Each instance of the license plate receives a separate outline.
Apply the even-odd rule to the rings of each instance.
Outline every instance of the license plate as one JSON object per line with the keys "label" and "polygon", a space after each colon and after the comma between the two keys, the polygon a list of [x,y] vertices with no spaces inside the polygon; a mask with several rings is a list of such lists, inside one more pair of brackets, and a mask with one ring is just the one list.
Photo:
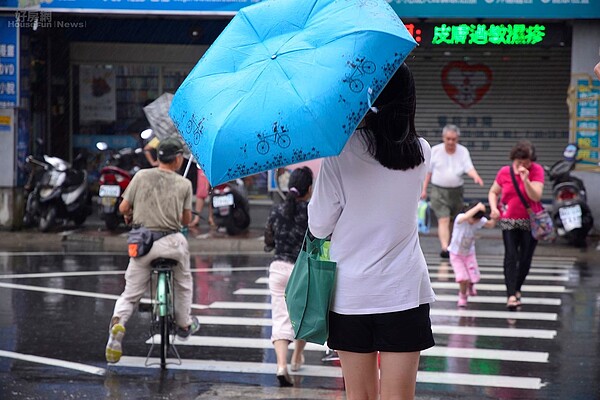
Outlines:
{"label": "license plate", "polygon": [[229,194],[222,196],[217,196],[213,197],[212,202],[214,208],[226,207],[230,206],[234,204],[234,198],[233,194],[229,193]]}
{"label": "license plate", "polygon": [[568,232],[574,229],[581,228],[582,226],[582,213],[580,205],[577,204],[572,206],[559,208],[559,214],[565,231]]}
{"label": "license plate", "polygon": [[117,185],[101,185],[99,189],[99,197],[119,197],[120,193],[120,187]]}

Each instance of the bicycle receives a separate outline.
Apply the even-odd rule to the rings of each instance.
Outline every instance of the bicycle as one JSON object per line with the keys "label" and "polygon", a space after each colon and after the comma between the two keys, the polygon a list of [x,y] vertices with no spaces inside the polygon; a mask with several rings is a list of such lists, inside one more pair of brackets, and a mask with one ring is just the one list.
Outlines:
{"label": "bicycle", "polygon": [[347,75],[343,81],[348,83],[350,88],[352,92],[358,93],[362,91],[364,87],[364,83],[360,78],[367,74],[373,74],[376,70],[376,66],[374,62],[367,60],[363,56],[362,58],[358,57],[354,62],[348,62],[348,64],[352,69],[351,74]]}
{"label": "bicycle", "polygon": [[[177,266],[177,261],[173,259],[165,258],[160,257],[152,261],[151,265],[153,277],[152,282],[156,279],[156,292],[154,296],[152,293],[153,284],[151,284],[151,297],[152,301],[147,310],[140,305],[140,311],[151,311],[151,321],[150,332],[152,343],[145,362],[145,366],[160,365],[161,369],[166,369],[166,364],[172,364],[181,365],[181,358],[173,342],[177,326],[175,321],[174,306],[174,296],[173,267]],[[159,351],[160,359],[160,363],[150,362],[150,358],[156,344],[155,339],[156,335],[160,336]],[[167,362],[167,358],[170,348],[177,358],[178,362]]]}
{"label": "bicycle", "polygon": [[278,126],[277,121],[273,125],[273,134],[267,135],[261,132],[257,133],[259,141],[257,145],[257,150],[259,154],[264,155],[268,153],[270,149],[269,141],[276,144],[282,148],[286,148],[290,146],[291,141],[290,136],[285,133],[289,131],[283,126]]}

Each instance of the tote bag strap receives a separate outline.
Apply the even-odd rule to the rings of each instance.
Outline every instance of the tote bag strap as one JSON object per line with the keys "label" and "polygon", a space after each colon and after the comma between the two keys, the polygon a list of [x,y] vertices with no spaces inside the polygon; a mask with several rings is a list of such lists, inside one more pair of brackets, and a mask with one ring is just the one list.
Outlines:
{"label": "tote bag strap", "polygon": [[323,239],[314,237],[310,232],[308,228],[307,228],[301,249],[305,249],[307,253],[316,255],[317,256],[326,256],[326,254],[323,254],[325,249],[324,248],[325,243],[330,239],[327,238]]}
{"label": "tote bag strap", "polygon": [[520,189],[516,180],[516,177],[513,169],[511,164],[510,168],[510,172],[513,184],[518,195],[521,201],[525,207],[527,212],[530,214],[534,213],[533,212],[530,206],[526,200]]}

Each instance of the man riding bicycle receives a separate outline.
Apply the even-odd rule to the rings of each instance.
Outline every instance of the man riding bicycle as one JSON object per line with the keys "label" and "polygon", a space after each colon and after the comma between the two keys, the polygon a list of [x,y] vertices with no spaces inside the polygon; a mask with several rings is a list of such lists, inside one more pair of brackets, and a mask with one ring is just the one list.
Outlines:
{"label": "man riding bicycle", "polygon": [[139,170],[123,194],[123,200],[118,210],[125,216],[125,223],[147,227],[156,238],[148,254],[138,257],[131,257],[125,274],[125,289],[116,302],[109,330],[109,338],[105,353],[107,362],[114,363],[118,362],[122,354],[122,342],[125,332],[125,325],[148,287],[151,276],[151,261],[159,257],[174,259],[179,263],[173,270],[175,293],[174,307],[177,326],[176,336],[181,340],[185,340],[200,328],[197,318],[190,315],[193,290],[193,284],[190,268],[190,259],[187,238],[179,231],[192,220],[192,187],[190,181],[177,173],[183,162],[183,143],[178,139],[174,137],[161,141],[157,151],[159,164],[156,168]]}

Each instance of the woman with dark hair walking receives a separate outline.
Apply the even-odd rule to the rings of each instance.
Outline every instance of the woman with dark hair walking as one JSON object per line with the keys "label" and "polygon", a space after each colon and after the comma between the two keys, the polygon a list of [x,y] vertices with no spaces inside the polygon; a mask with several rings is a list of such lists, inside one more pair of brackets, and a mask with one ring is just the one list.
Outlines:
{"label": "woman with dark hair walking", "polygon": [[417,209],[431,154],[430,145],[417,135],[414,122],[416,104],[414,80],[408,67],[404,63],[394,75],[347,143],[340,156],[324,159],[309,207],[309,230],[316,238],[324,238],[331,235],[330,258],[337,263],[336,281],[329,317],[328,346],[339,353],[348,400],[393,399],[414,400],[420,352],[434,345],[429,313],[434,297],[426,262],[419,243],[417,220]]}
{"label": "woman with dark hair walking", "polygon": [[294,340],[295,335],[291,324],[284,296],[287,283],[302,245],[308,222],[307,207],[312,191],[313,176],[310,168],[305,167],[294,170],[290,175],[287,194],[284,202],[274,205],[267,220],[264,237],[265,243],[265,251],[275,250],[274,258],[269,268],[269,287],[271,296],[272,314],[272,332],[271,339],[275,349],[277,360],[277,376],[280,386],[284,387],[293,385],[287,370],[287,360],[288,346],[290,342],[295,342],[295,347],[291,360],[291,370],[295,372],[300,369],[304,361],[303,352],[306,342],[301,340]]}

